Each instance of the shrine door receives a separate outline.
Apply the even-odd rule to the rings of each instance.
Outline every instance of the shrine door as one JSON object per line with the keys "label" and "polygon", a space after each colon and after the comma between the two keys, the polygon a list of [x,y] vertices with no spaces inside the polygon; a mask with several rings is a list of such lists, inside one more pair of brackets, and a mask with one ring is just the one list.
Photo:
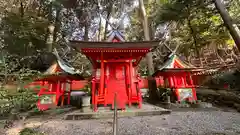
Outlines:
{"label": "shrine door", "polygon": [[114,96],[115,92],[117,95],[117,104],[119,109],[124,109],[126,104],[128,100],[127,94],[126,83],[126,66],[123,62],[122,64],[116,63],[107,63],[106,66],[106,76],[107,93],[107,103],[109,104],[113,104],[114,102]]}

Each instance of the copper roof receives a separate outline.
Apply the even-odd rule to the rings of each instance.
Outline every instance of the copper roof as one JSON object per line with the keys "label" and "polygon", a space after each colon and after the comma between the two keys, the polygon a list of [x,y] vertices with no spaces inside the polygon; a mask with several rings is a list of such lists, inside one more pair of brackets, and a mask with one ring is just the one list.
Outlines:
{"label": "copper roof", "polygon": [[227,72],[236,70],[237,69],[236,65],[230,65],[228,66],[224,66],[216,68],[208,69],[206,69],[201,72],[200,71],[194,74],[195,75],[212,75],[219,74]]}
{"label": "copper roof", "polygon": [[152,75],[154,77],[159,75],[159,73],[163,73],[170,72],[168,73],[172,72],[174,73],[181,72],[187,72],[196,74],[199,73],[203,72],[205,69],[201,68],[170,68],[166,69],[158,70]]}
{"label": "copper roof", "polygon": [[50,81],[54,82],[59,81],[76,80],[82,80],[86,79],[82,76],[78,74],[61,73],[60,73],[55,73],[57,74],[47,74],[40,77],[34,80],[37,81]]}
{"label": "copper roof", "polygon": [[109,42],[113,42],[111,41],[115,38],[117,38],[122,42],[126,41],[124,39],[124,38],[123,34],[119,31],[117,30],[113,30],[106,36],[108,37],[107,41]]}
{"label": "copper roof", "polygon": [[[162,66],[151,76],[156,76],[161,72],[187,72],[185,71],[192,72],[201,72],[205,70],[203,68],[199,68],[195,67],[192,65],[181,60],[176,54],[172,53],[172,55],[171,53],[168,59],[163,65],[164,66]],[[174,66],[176,62],[180,65],[182,66],[178,68],[176,68]]]}
{"label": "copper roof", "polygon": [[129,49],[135,49],[148,48],[152,48],[158,46],[159,42],[160,41],[149,41],[133,42],[95,42],[87,41],[89,42],[85,41],[70,41],[70,46],[71,46],[76,49],[80,51],[80,49],[86,48],[91,49],[89,48],[96,49],[101,48],[110,49],[114,48]]}

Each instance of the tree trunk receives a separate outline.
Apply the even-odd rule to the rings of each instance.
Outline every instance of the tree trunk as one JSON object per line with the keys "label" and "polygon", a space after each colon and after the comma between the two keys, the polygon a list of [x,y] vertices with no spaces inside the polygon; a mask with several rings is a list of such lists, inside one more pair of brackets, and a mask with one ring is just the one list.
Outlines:
{"label": "tree trunk", "polygon": [[101,41],[101,31],[102,19],[100,15],[99,28],[98,37],[98,41]]}
{"label": "tree trunk", "polygon": [[52,14],[53,10],[52,9],[53,4],[52,1],[49,5],[48,10],[49,14],[48,12],[48,19],[50,22],[53,21],[53,17]]}
{"label": "tree trunk", "polygon": [[104,36],[104,42],[106,40],[107,30],[108,26],[108,22],[110,18],[111,10],[113,8],[109,7],[107,13],[108,11],[107,18],[105,25]]}
{"label": "tree trunk", "polygon": [[[149,94],[149,102],[154,103],[158,102],[158,100],[157,87],[156,81],[152,76],[152,75],[154,72],[153,61],[152,56],[152,52],[149,52],[146,57],[148,69],[148,78]],[[144,4],[143,0],[139,0],[139,7],[141,15],[141,19],[144,31],[144,40],[146,41],[150,41],[150,34],[148,22],[148,17],[146,13]]]}
{"label": "tree trunk", "polygon": [[48,27],[48,32],[47,45],[48,52],[52,52],[53,50],[53,45],[54,39],[53,38],[55,26],[52,24],[51,23]]}
{"label": "tree trunk", "polygon": [[88,34],[89,36],[89,26],[87,21],[85,24],[84,40],[84,41],[88,41],[89,39]]}
{"label": "tree trunk", "polygon": [[62,10],[58,9],[56,12],[56,16],[54,25],[55,27],[53,35],[53,42],[55,43],[57,39],[57,34],[59,31],[60,23],[59,25],[60,21],[60,18],[59,20],[60,16],[60,11]]}
{"label": "tree trunk", "polygon": [[195,32],[193,27],[191,23],[191,13],[189,5],[187,5],[188,16],[189,16],[187,19],[187,24],[190,30],[191,35],[194,42],[194,49],[197,56],[200,62],[200,66],[203,67],[203,64],[202,63],[200,54],[198,46],[196,32]]}
{"label": "tree trunk", "polygon": [[233,23],[231,18],[229,14],[224,6],[220,0],[213,0],[216,8],[220,14],[225,25],[229,31],[238,48],[239,51],[240,49],[240,36],[237,32],[235,28],[233,27]]}
{"label": "tree trunk", "polygon": [[[143,0],[139,0],[139,7],[142,17],[141,19],[144,31],[144,40],[146,41],[150,41],[150,34],[148,22],[148,18],[146,12]],[[152,58],[152,54],[150,51],[147,55],[146,60],[147,58],[148,71],[148,75],[151,76],[154,72],[153,62]]]}
{"label": "tree trunk", "polygon": [[195,52],[200,62],[200,66],[203,67],[203,65],[201,59],[200,53],[198,48],[197,45],[197,38],[193,28],[191,24],[191,20],[190,19],[186,20],[188,21],[188,26],[190,30],[190,32],[192,36],[194,42],[194,46]]}
{"label": "tree trunk", "polygon": [[48,9],[49,11],[48,15],[48,19],[51,23],[50,22],[48,26],[47,41],[46,39],[47,48],[48,52],[52,52],[53,50],[53,41],[54,39],[53,38],[55,26],[54,25],[52,22],[53,22],[52,9],[53,2],[52,4],[52,1],[49,5]]}
{"label": "tree trunk", "polygon": [[20,14],[23,19],[24,16],[24,6],[22,1],[20,4]]}

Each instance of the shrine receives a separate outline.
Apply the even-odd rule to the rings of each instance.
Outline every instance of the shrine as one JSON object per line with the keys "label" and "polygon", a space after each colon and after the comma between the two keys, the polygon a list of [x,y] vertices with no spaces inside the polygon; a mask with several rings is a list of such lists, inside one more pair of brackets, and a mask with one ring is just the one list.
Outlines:
{"label": "shrine", "polygon": [[[154,77],[159,78],[158,81],[162,81],[163,79],[164,85],[163,87],[172,89],[176,97],[178,102],[187,101],[193,102],[198,100],[197,99],[195,85],[192,78],[192,74],[200,71],[201,70],[200,68],[196,68],[193,66],[181,60],[176,54],[172,53],[169,57],[169,58],[162,67],[153,74]],[[158,84],[162,84],[162,82],[157,82]]]}
{"label": "shrine", "polygon": [[59,56],[56,51],[55,56],[57,60],[44,72],[42,77],[35,79],[34,82],[33,82],[26,86],[26,88],[32,88],[36,90],[38,94],[37,94],[39,98],[37,104],[38,109],[41,110],[45,110],[66,104],[69,105],[70,103],[70,95],[72,90],[78,90],[85,86],[86,82],[83,77],[78,74],[76,70],[65,63]]}
{"label": "shrine", "polygon": [[113,109],[114,101],[114,96],[116,92],[117,98],[117,105],[118,109],[125,109],[127,104],[130,108],[132,104],[138,104],[138,107],[141,108],[142,101],[141,92],[139,88],[139,80],[137,70],[137,66],[140,61],[154,46],[158,45],[158,41],[129,42],[125,42],[121,32],[114,30],[109,34],[109,37],[106,42],[96,42],[74,41],[70,41],[71,46],[80,52],[86,55],[91,62],[93,66],[94,70],[92,74],[92,104],[95,112],[100,104],[101,105],[106,106],[110,105]]}

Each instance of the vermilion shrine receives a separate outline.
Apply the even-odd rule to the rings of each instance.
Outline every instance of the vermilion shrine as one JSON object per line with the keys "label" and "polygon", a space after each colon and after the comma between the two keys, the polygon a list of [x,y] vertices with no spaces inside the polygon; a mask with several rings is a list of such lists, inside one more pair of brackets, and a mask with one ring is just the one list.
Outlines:
{"label": "vermilion shrine", "polygon": [[[142,102],[142,96],[140,88],[148,84],[141,84],[148,81],[145,81],[139,76],[137,66],[143,57],[153,48],[158,45],[158,41],[124,42],[124,38],[120,32],[113,30],[106,42],[100,42],[70,41],[70,45],[78,51],[86,55],[91,62],[93,67],[93,71],[91,79],[91,101],[94,111],[97,111],[98,106],[111,106],[113,109],[114,101],[114,95],[117,94],[117,105],[118,109],[125,109],[127,104],[129,108],[134,104],[138,104],[138,107],[141,108]],[[70,95],[73,90],[81,90],[87,83],[77,72],[74,68],[68,65],[61,59],[57,53],[55,53],[57,60],[46,72],[44,77],[34,80],[36,81],[29,85],[38,85],[43,86],[38,93],[39,99],[37,105],[40,110],[45,110],[49,108],[65,104],[70,104]],[[153,74],[158,84],[166,88],[171,88],[174,92],[179,102],[188,100],[192,102],[197,100],[196,92],[192,77],[192,75],[202,70],[195,67],[180,60],[180,59],[176,54],[172,53],[169,58],[161,68]]]}
{"label": "vermilion shrine", "polygon": [[[159,79],[156,80],[161,81],[163,80],[164,83],[162,87],[169,88],[170,88],[174,91],[176,98],[177,96],[177,101],[181,102],[182,101],[186,101],[186,100],[191,102],[197,100],[196,91],[194,83],[192,78],[192,74],[198,72],[202,70],[182,61],[176,54],[172,53],[169,57],[169,58],[161,68],[153,74],[154,77],[158,77]],[[162,84],[162,82],[157,83],[160,84]]]}
{"label": "vermilion shrine", "polygon": [[142,102],[141,92],[139,86],[139,76],[137,72],[137,66],[140,61],[152,48],[158,44],[158,42],[151,41],[137,42],[124,42],[124,39],[120,32],[116,31],[113,31],[108,40],[106,40],[111,42],[94,42],[74,41],[70,41],[72,47],[86,55],[91,62],[93,66],[94,70],[92,78],[92,104],[96,112],[98,105],[105,105],[103,106],[111,105],[113,109],[114,98],[114,94],[117,93],[117,103],[118,109],[125,109],[126,105],[130,107],[133,103],[137,103],[140,109]]}
{"label": "vermilion shrine", "polygon": [[[141,108],[142,102],[142,95],[140,89],[141,86],[147,86],[147,84],[140,84],[143,82],[147,83],[139,77],[137,66],[143,57],[153,48],[158,45],[158,41],[129,42],[125,42],[121,33],[113,30],[106,42],[100,42],[70,41],[70,45],[78,51],[86,55],[91,62],[94,70],[91,78],[91,94],[92,104],[94,111],[97,111],[98,106],[102,105],[105,106],[114,106],[114,95],[117,94],[117,105],[118,109],[125,109],[127,104],[130,108],[134,104],[138,104],[138,107]],[[87,83],[87,81],[81,81],[85,79],[78,75],[78,74],[74,68],[68,65],[55,53],[57,60],[47,71],[44,77],[38,79],[30,85],[38,85],[43,86],[38,93],[39,99],[37,105],[40,110],[45,110],[54,106],[63,105],[66,98],[67,104],[70,104],[70,93],[74,90],[81,90]],[[170,88],[174,91],[177,101],[197,101],[195,86],[192,78],[192,74],[200,71],[200,70],[191,65],[181,61],[179,57],[173,53],[161,68],[152,75],[156,78],[158,84],[166,88]]]}
{"label": "vermilion shrine", "polygon": [[[113,29],[108,36],[107,40],[103,42],[81,41],[70,41],[70,46],[76,50],[84,54],[90,61],[93,67],[93,70],[91,80],[91,101],[94,111],[97,111],[98,106],[109,106],[114,107],[114,97],[116,93],[117,109],[125,109],[127,104],[130,108],[133,104],[137,104],[140,109],[142,105],[142,96],[140,87],[144,86],[148,86],[148,84],[142,84],[143,82],[147,83],[148,82],[140,78],[137,67],[143,57],[159,44],[159,41],[126,42],[121,32],[117,30],[119,26],[116,28],[109,23]],[[67,104],[70,104],[70,93],[75,89],[81,90],[87,83],[80,80],[84,80],[78,74],[74,68],[66,64],[59,56],[57,52],[54,52],[57,58],[57,62],[49,68],[48,72],[45,77],[36,80],[34,83],[45,87],[41,88],[38,94],[39,97],[44,97],[48,95],[47,102],[42,102],[46,98],[40,98],[37,104],[39,109],[45,110],[51,107],[51,103],[55,106],[64,104],[64,99],[67,98]],[[197,100],[195,87],[191,75],[192,73],[197,72],[196,68],[180,60],[176,54],[170,56],[169,60],[156,72],[152,75],[159,81],[157,84],[165,84],[164,87],[171,88],[175,93],[178,101],[188,100],[193,101]],[[123,17],[119,23],[123,23]]]}
{"label": "vermilion shrine", "polygon": [[25,87],[30,87],[34,89],[38,92],[38,96],[39,98],[37,104],[38,109],[41,110],[47,110],[47,109],[66,104],[70,104],[70,95],[73,90],[78,90],[84,87],[87,82],[88,81],[84,81],[84,79],[82,76],[78,75],[75,69],[65,64],[65,62],[59,57],[57,53],[55,54],[56,58],[56,62],[53,63],[43,75],[42,77],[35,79],[35,81]]}

